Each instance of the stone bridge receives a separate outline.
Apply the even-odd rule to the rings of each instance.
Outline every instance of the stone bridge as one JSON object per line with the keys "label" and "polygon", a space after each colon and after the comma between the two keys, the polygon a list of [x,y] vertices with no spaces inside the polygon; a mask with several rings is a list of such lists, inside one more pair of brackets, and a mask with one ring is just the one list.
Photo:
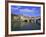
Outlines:
{"label": "stone bridge", "polygon": [[40,16],[36,17],[32,17],[24,16],[14,16],[14,20],[18,20],[22,21],[33,22],[31,23],[36,22],[36,20],[40,18]]}

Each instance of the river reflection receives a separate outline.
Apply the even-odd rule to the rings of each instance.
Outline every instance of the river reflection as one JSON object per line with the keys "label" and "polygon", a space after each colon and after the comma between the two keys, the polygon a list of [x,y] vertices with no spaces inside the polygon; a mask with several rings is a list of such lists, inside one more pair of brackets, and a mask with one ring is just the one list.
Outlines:
{"label": "river reflection", "polygon": [[15,31],[26,30],[40,30],[40,24],[33,22],[35,23],[28,22],[16,21],[12,21],[11,24],[11,31]]}

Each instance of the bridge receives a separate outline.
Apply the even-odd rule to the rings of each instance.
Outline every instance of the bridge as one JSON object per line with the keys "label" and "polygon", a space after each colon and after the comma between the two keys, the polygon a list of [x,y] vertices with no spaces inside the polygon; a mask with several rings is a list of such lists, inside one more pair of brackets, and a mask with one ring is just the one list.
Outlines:
{"label": "bridge", "polygon": [[36,16],[27,17],[29,16],[14,16],[14,18],[13,16],[14,20],[22,21],[31,22],[33,23],[34,21],[36,24],[36,20],[41,18],[39,17],[41,16],[34,17]]}

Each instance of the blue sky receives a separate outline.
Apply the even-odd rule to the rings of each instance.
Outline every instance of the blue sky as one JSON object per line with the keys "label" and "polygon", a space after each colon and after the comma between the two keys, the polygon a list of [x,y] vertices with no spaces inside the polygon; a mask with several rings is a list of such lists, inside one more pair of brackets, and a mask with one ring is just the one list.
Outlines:
{"label": "blue sky", "polygon": [[40,16],[40,9],[41,11],[40,7],[34,6],[18,6],[12,5],[11,8],[11,13],[14,14],[19,15],[30,16]]}

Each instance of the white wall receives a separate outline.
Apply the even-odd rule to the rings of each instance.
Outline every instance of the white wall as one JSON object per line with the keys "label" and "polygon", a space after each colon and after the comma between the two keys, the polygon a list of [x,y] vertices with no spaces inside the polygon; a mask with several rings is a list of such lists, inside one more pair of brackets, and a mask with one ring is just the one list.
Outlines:
{"label": "white wall", "polygon": [[[0,0],[0,37],[5,37],[4,33],[5,34],[5,0]],[[17,36],[17,37],[46,37],[46,34],[43,35],[28,35],[28,36]],[[32,2],[45,2],[45,0],[21,0],[21,1],[32,1]],[[45,9],[46,9],[46,8]],[[46,13],[45,14],[46,14]],[[45,16],[46,16],[46,15]]]}

